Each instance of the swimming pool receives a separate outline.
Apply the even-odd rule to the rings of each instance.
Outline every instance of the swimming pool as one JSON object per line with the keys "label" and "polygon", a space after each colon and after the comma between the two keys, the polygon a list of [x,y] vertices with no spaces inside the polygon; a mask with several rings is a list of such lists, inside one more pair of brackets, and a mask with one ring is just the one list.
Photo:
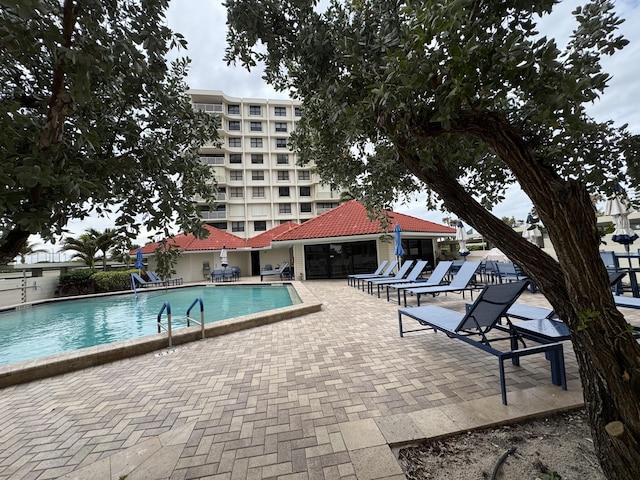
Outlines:
{"label": "swimming pool", "polygon": [[[206,324],[222,320],[292,305],[300,302],[293,286],[286,285],[263,285],[201,286],[139,292],[137,298],[131,294],[97,297],[85,299],[57,301],[36,305],[30,308],[0,312],[0,366],[93,346],[111,343],[157,333],[157,316],[165,301],[171,303],[173,331],[186,327],[186,311],[198,296],[203,300],[205,319]],[[191,311],[191,317],[200,320],[200,310],[197,304]],[[166,324],[166,312],[162,319]]]}

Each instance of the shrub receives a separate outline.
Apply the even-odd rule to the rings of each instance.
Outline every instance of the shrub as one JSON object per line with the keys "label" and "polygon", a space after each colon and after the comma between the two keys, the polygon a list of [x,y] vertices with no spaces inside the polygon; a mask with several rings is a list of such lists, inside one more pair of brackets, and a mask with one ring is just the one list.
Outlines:
{"label": "shrub", "polygon": [[92,278],[95,271],[90,269],[84,270],[74,270],[60,275],[59,284],[59,295],[64,296],[81,295],[86,294],[95,293],[95,284]]}
{"label": "shrub", "polygon": [[101,292],[105,292],[127,290],[131,289],[131,273],[137,273],[137,270],[133,269],[118,271],[100,272],[95,273],[92,277],[95,283],[96,291]]}

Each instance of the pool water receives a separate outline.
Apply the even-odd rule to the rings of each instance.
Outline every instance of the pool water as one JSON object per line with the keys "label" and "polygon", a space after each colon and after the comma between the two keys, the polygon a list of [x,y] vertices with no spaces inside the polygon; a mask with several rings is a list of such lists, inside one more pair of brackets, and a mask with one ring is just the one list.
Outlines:
{"label": "pool water", "polygon": [[[170,302],[173,330],[186,327],[186,312],[197,297],[203,298],[205,324],[226,319],[292,305],[300,302],[294,289],[288,285],[235,285],[231,286],[189,287],[159,291],[139,292],[137,298],[131,294],[52,302],[0,313],[0,365],[9,364],[97,345],[110,343],[157,333],[157,317],[165,302]],[[200,307],[198,302],[191,310],[190,317],[200,321]],[[166,310],[161,321],[166,324],[167,318]]]}

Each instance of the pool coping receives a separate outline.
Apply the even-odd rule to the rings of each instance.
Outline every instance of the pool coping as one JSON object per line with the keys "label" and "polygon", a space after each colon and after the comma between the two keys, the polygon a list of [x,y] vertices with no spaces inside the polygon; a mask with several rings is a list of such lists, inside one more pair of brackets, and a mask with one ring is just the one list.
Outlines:
{"label": "pool coping", "polygon": [[[77,350],[12,364],[0,366],[0,388],[50,377],[128,358],[170,348],[168,344],[168,333],[155,334]],[[320,311],[323,305],[302,282],[295,281],[265,283],[249,282],[236,282],[235,285],[252,285],[289,284],[293,286],[301,302],[293,305],[219,321],[205,325],[205,338],[211,338],[242,330],[277,322]],[[172,331],[172,347],[202,339],[201,326],[192,326]],[[211,286],[210,283],[197,282],[185,286]],[[172,288],[180,288],[186,285],[182,285]]]}

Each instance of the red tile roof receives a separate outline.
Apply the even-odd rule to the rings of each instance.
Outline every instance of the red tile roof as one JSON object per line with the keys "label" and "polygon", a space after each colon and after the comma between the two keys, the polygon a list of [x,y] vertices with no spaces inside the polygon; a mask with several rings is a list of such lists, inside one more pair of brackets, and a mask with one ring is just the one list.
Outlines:
{"label": "red tile roof", "polygon": [[[296,228],[283,233],[272,240],[277,241],[284,241],[362,235],[384,233],[379,221],[372,221],[368,219],[366,210],[363,205],[355,200],[354,199],[305,222]],[[455,234],[455,229],[425,220],[395,212],[388,212],[391,220],[390,231],[395,223],[399,223],[404,232],[415,232],[441,234]]]}
{"label": "red tile roof", "polygon": [[[173,242],[182,251],[193,251],[216,250],[221,250],[224,245],[230,250],[246,247],[246,241],[241,238],[205,224],[205,228],[209,231],[209,236],[204,239],[198,239],[192,234],[181,234],[174,237]],[[158,242],[153,242],[142,247],[143,254],[152,254],[157,246]],[[135,254],[137,250],[133,250],[131,254]]]}
{"label": "red tile roof", "polygon": [[[384,233],[378,221],[370,221],[367,217],[367,213],[364,207],[358,201],[352,200],[307,221],[300,225],[290,222],[275,227],[247,240],[205,224],[210,235],[205,239],[197,239],[194,235],[179,234],[173,240],[181,251],[196,251],[219,250],[225,245],[229,250],[244,248],[260,248],[269,247],[272,241],[285,241],[376,234]],[[450,235],[455,234],[455,229],[418,218],[394,212],[389,212],[391,223],[389,228],[390,232],[395,224],[399,223],[404,232],[414,232]],[[143,254],[152,254],[157,246],[157,242],[142,246]],[[132,250],[130,254],[135,255],[137,250]]]}
{"label": "red tile roof", "polygon": [[251,248],[257,248],[266,247],[270,246],[272,239],[299,226],[299,225],[293,222],[286,222],[247,240],[247,246]]}

